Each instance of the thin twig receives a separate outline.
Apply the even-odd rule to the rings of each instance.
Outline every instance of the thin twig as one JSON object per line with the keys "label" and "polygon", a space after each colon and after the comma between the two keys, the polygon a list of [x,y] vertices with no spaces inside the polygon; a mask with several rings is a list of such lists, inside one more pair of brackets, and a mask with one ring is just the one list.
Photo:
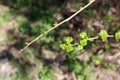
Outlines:
{"label": "thin twig", "polygon": [[[66,19],[61,22],[57,24],[53,27],[46,31],[45,34],[46,34],[55,29],[59,26],[66,22],[68,22],[70,20],[82,11],[95,2],[95,0],[91,0],[89,3],[84,6],[85,7],[80,8],[80,10],[79,10],[75,13]],[[40,34],[40,35],[30,42],[22,49],[18,52],[20,53],[30,46],[30,45],[36,41],[43,36],[44,36],[44,34]]]}
{"label": "thin twig", "polygon": [[94,36],[96,37],[88,38],[89,41],[94,40],[100,38],[98,36]]}
{"label": "thin twig", "polygon": [[80,44],[79,43],[76,43],[72,44],[72,46],[76,46]]}
{"label": "thin twig", "polygon": [[114,35],[109,35],[106,37],[110,38],[114,37]]}
{"label": "thin twig", "polygon": [[[95,40],[100,38],[98,37],[100,36],[94,36],[96,37],[91,37],[86,40],[90,41]],[[113,35],[107,35],[107,38],[113,38],[115,36]],[[76,46],[80,44],[81,43],[76,43],[72,44],[72,46]]]}
{"label": "thin twig", "polygon": [[[89,41],[94,40],[99,38],[99,36],[95,36],[95,37],[88,38]],[[115,36],[113,35],[107,35],[107,38],[111,38]]]}

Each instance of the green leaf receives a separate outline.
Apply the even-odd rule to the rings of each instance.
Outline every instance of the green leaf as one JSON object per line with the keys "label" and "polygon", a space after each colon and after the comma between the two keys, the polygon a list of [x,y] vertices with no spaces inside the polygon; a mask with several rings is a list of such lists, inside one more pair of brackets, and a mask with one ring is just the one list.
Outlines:
{"label": "green leaf", "polygon": [[69,52],[73,51],[73,46],[70,44],[66,47],[66,51]]}
{"label": "green leaf", "polygon": [[103,17],[103,20],[106,22],[111,22],[115,21],[115,17],[111,15],[110,15]]}
{"label": "green leaf", "polygon": [[78,74],[80,73],[82,69],[83,69],[81,65],[77,64],[79,65],[75,64],[74,67],[73,71]]}
{"label": "green leaf", "polygon": [[78,45],[78,49],[81,50],[83,49],[83,46],[82,45]]}
{"label": "green leaf", "polygon": [[77,80],[84,80],[84,76],[83,75],[79,75]]}
{"label": "green leaf", "polygon": [[87,80],[94,80],[94,77],[92,73],[89,73],[87,76]]}
{"label": "green leaf", "polygon": [[87,34],[85,33],[87,32],[81,32],[80,35],[81,38],[88,38]]}
{"label": "green leaf", "polygon": [[53,80],[54,76],[54,75],[53,71],[46,66],[44,66],[44,68],[38,73],[41,80],[49,80],[47,79]]}
{"label": "green leaf", "polygon": [[104,54],[100,54],[96,57],[100,60],[103,60],[104,58]]}
{"label": "green leaf", "polygon": [[109,67],[110,69],[115,71],[116,69],[117,71],[117,66],[116,68],[115,64],[109,63]]}
{"label": "green leaf", "polygon": [[104,58],[104,54],[100,54],[96,56],[94,56],[92,60],[95,65],[98,65],[102,62]]}
{"label": "green leaf", "polygon": [[116,64],[110,63],[106,64],[103,66],[103,68],[111,70],[115,70],[114,71],[118,68],[114,65]]}
{"label": "green leaf", "polygon": [[83,71],[83,75],[87,76],[87,75],[91,74],[90,73],[93,69],[93,67],[86,65],[88,66],[84,68]]}
{"label": "green leaf", "polygon": [[66,49],[66,44],[60,44],[61,49],[64,50]]}
{"label": "green leaf", "polygon": [[66,43],[69,44],[72,42],[73,42],[73,38],[72,37],[69,37],[65,38]]}
{"label": "green leaf", "polygon": [[107,39],[108,34],[106,30],[101,30],[99,34],[103,42],[105,42]]}
{"label": "green leaf", "polygon": [[99,65],[101,63],[100,60],[99,61],[96,57],[95,59],[94,57],[93,62],[95,65]]}
{"label": "green leaf", "polygon": [[119,31],[115,33],[115,37],[116,41],[119,41],[120,39],[120,31]]}
{"label": "green leaf", "polygon": [[86,39],[82,39],[81,41],[80,39],[80,43],[82,46],[86,46],[87,44],[87,40]]}

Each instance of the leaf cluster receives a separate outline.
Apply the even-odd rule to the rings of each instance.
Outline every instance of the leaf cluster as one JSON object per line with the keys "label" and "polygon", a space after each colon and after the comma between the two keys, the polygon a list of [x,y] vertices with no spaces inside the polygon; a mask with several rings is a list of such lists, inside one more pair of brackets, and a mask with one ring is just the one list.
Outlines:
{"label": "leaf cluster", "polygon": [[[93,41],[97,39],[99,40],[100,39],[104,42],[106,42],[108,38],[108,37],[115,38],[116,41],[119,41],[120,39],[120,31],[115,32],[115,34],[111,35],[109,35],[107,31],[103,29],[101,31],[100,29],[99,35],[96,37],[89,37],[87,33],[85,32],[81,32],[80,35],[80,39],[78,44],[77,42],[77,47],[79,50],[83,50],[86,45],[87,47],[88,41]],[[66,37],[65,39],[65,43],[61,44],[60,43],[60,48],[61,46],[62,50],[68,51],[66,52],[70,52],[74,50],[74,44],[72,44],[73,40],[73,38],[71,37]]]}

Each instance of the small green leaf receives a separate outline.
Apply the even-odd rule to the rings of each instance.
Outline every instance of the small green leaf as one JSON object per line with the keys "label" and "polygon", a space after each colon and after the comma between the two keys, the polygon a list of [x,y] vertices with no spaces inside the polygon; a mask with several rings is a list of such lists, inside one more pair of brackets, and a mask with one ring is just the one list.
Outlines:
{"label": "small green leaf", "polygon": [[103,60],[104,58],[104,54],[100,54],[96,57],[100,60]]}
{"label": "small green leaf", "polygon": [[87,34],[85,33],[87,32],[81,32],[80,35],[81,38],[88,38]]}
{"label": "small green leaf", "polygon": [[60,44],[61,49],[64,50],[66,49],[66,44]]}
{"label": "small green leaf", "polygon": [[82,69],[83,69],[81,65],[79,65],[75,64],[73,69],[73,73],[74,72],[78,74],[80,73]]}
{"label": "small green leaf", "polygon": [[102,67],[110,70],[114,70],[114,71],[118,68],[114,65],[116,64],[110,63],[106,64]]}
{"label": "small green leaf", "polygon": [[92,70],[94,68],[87,65],[88,66],[84,68],[83,71],[83,75],[87,76],[89,73],[90,75],[90,73]]}
{"label": "small green leaf", "polygon": [[83,75],[79,75],[77,80],[84,80],[84,76]]}
{"label": "small green leaf", "polygon": [[83,46],[82,45],[78,45],[78,49],[81,50],[83,49]]}
{"label": "small green leaf", "polygon": [[67,44],[66,51],[69,52],[73,51],[73,47],[70,43],[68,46]]}
{"label": "small green leaf", "polygon": [[89,73],[87,76],[87,80],[94,80],[94,77],[92,73]]}
{"label": "small green leaf", "polygon": [[99,65],[101,63],[100,60],[99,60],[95,58],[94,57],[93,62],[95,65]]}
{"label": "small green leaf", "polygon": [[104,54],[100,54],[96,56],[94,56],[92,60],[95,65],[98,65],[102,62],[104,58]]}
{"label": "small green leaf", "polygon": [[109,63],[109,67],[110,69],[115,71],[116,69],[117,71],[117,66],[116,68],[115,64]]}
{"label": "small green leaf", "polygon": [[86,46],[87,44],[87,40],[85,39],[81,40],[80,39],[80,43],[82,46]]}
{"label": "small green leaf", "polygon": [[103,42],[105,42],[107,39],[108,34],[106,30],[101,30],[99,34]]}
{"label": "small green leaf", "polygon": [[115,37],[116,41],[119,41],[120,39],[120,31],[119,31],[115,33]]}
{"label": "small green leaf", "polygon": [[72,42],[73,42],[73,38],[72,37],[69,37],[65,38],[66,43],[69,44]]}

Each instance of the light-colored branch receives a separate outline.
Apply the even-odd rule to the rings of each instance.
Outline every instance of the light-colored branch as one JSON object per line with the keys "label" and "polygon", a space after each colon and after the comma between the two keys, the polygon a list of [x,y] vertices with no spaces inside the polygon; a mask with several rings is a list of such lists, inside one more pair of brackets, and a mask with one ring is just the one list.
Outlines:
{"label": "light-colored branch", "polygon": [[30,42],[22,49],[18,52],[20,53],[30,46],[30,45],[36,41],[43,36],[45,35],[43,34],[46,34],[55,29],[64,23],[69,21],[70,20],[82,11],[88,7],[96,1],[97,0],[91,0],[89,3],[84,6],[85,7],[80,8],[80,10],[79,10],[75,13],[66,19],[61,22],[57,24],[53,27],[48,30],[44,33],[40,35]]}
{"label": "light-colored branch", "polygon": [[86,39],[89,40],[89,41],[94,40],[99,38],[99,36],[96,36],[94,37]]}
{"label": "light-colored branch", "polygon": [[[96,37],[91,37],[86,40],[91,41],[93,40],[93,41],[100,38],[98,37],[100,36],[94,36]],[[107,38],[113,38],[115,36],[113,35],[108,35]],[[76,43],[72,44],[72,46],[76,46],[80,44],[81,43]]]}
{"label": "light-colored branch", "polygon": [[[92,41],[90,40],[95,40],[99,38],[99,36],[95,36],[95,37],[88,38],[87,40]],[[107,38],[111,38],[115,36],[113,35],[107,35]]]}

